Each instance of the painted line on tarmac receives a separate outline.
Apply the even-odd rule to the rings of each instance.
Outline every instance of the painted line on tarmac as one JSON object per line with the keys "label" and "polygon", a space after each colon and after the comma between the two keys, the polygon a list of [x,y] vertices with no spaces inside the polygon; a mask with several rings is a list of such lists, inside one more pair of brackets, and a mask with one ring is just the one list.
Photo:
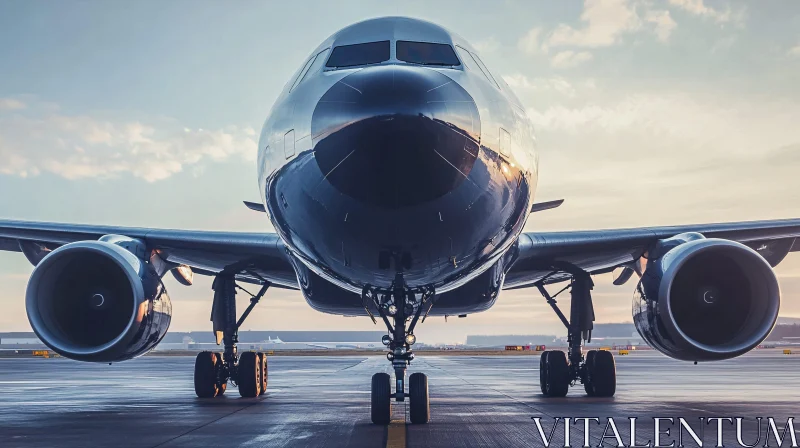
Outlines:
{"label": "painted line on tarmac", "polygon": [[405,413],[403,413],[403,418],[393,418],[388,426],[387,433],[387,439],[386,448],[406,448],[406,430]]}

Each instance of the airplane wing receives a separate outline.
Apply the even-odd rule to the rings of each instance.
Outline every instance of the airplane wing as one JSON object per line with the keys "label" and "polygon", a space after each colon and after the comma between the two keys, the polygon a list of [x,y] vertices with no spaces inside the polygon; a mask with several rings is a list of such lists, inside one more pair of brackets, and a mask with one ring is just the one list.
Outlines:
{"label": "airplane wing", "polygon": [[564,273],[551,275],[554,266],[563,263],[572,264],[592,274],[608,273],[621,266],[628,266],[641,258],[652,244],[659,240],[687,232],[698,232],[709,238],[720,238],[740,242],[756,250],[774,267],[791,251],[800,251],[800,219],[760,221],[640,228],[586,231],[523,233],[519,240],[517,258],[507,274],[504,289],[511,289],[529,287],[546,277],[545,283],[555,283],[569,279],[569,275]]}
{"label": "airplane wing", "polygon": [[269,280],[274,286],[298,289],[296,275],[279,237],[273,233],[252,233],[178,230],[105,226],[0,220],[0,250],[22,252],[35,264],[36,253],[48,252],[67,243],[85,240],[96,240],[105,235],[115,234],[143,240],[151,250],[157,250],[163,259],[171,263],[190,266],[195,273],[202,275],[213,275],[224,270],[237,273],[237,279],[253,283],[261,283],[261,279]]}

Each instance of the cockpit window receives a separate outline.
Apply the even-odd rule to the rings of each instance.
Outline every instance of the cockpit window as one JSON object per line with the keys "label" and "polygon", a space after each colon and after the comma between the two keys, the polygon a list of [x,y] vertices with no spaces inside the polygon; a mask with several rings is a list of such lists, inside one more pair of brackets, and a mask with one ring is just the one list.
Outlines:
{"label": "cockpit window", "polygon": [[296,77],[289,91],[295,90],[294,89],[300,81],[305,75],[314,58],[310,58],[304,65],[303,67]]}
{"label": "cockpit window", "polygon": [[501,89],[491,74],[482,62],[476,55],[461,47],[457,46],[457,50],[465,66],[470,70],[479,72],[492,84],[499,89]]}
{"label": "cockpit window", "polygon": [[501,89],[499,85],[496,81],[491,73],[476,53],[474,56],[476,61],[481,69],[484,71],[487,76],[495,86],[499,89]]}
{"label": "cockpit window", "polygon": [[319,71],[322,65],[327,57],[329,53],[329,49],[325,49],[325,50],[319,53],[315,58],[313,62],[305,73],[300,80],[300,83],[304,81],[310,76],[308,75],[313,75]]}
{"label": "cockpit window", "polygon": [[447,66],[456,66],[461,64],[452,47],[447,44],[404,41],[397,41],[396,46],[396,55],[398,60],[416,64],[426,65]]}
{"label": "cockpit window", "polygon": [[325,65],[329,68],[335,68],[348,67],[380,63],[389,60],[390,56],[390,40],[359,44],[339,46],[334,48],[329,59]]}

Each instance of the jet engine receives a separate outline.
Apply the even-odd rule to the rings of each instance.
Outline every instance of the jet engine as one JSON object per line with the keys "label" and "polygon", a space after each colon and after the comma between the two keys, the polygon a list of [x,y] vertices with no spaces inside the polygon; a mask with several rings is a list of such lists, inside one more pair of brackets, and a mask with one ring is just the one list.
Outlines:
{"label": "jet engine", "polygon": [[51,252],[38,263],[29,281],[26,294],[27,315],[32,328],[43,343],[62,356],[80,361],[116,362],[137,357],[153,349],[165,335],[171,320],[171,303],[160,277],[151,263],[147,262],[144,243],[139,240],[109,234],[96,241],[84,241],[67,244]]}
{"label": "jet engine", "polygon": [[769,263],[755,251],[741,243],[720,239],[707,239],[699,233],[686,233],[658,242],[649,253],[647,266],[634,295],[633,308],[633,319],[638,332],[652,347],[673,358],[692,361],[706,361],[728,359],[744,354],[758,345],[769,335],[777,319],[780,303],[780,292],[777,279]]}

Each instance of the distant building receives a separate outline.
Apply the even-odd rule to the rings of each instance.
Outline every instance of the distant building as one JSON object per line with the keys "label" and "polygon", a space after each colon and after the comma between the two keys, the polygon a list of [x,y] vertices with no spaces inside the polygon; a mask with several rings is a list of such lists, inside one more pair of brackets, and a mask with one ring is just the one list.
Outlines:
{"label": "distant building", "polygon": [[[239,350],[319,349],[353,348],[374,349],[382,349],[381,339],[386,333],[382,331],[239,331]],[[214,334],[210,330],[204,331],[180,332],[176,331],[168,333],[155,350],[211,350],[218,351],[222,350],[222,346],[217,346]],[[36,349],[45,347],[33,332],[9,332],[0,334],[0,348],[7,349],[25,348]]]}
{"label": "distant building", "polygon": [[43,343],[39,339],[35,337],[31,338],[11,338],[5,337],[0,339],[0,345],[6,344],[13,345],[20,345],[37,344],[41,345]]}
{"label": "distant building", "polygon": [[[468,335],[466,345],[481,347],[496,347],[510,345],[551,345],[556,344],[560,346],[565,344],[566,338],[566,328],[562,334],[557,335]],[[615,345],[634,345],[641,344],[642,339],[632,323],[595,323],[592,333],[593,346],[597,343],[604,345],[608,344]]]}
{"label": "distant building", "polygon": [[485,347],[497,347],[511,345],[545,345],[552,344],[558,337],[554,335],[467,335],[466,346]]}

